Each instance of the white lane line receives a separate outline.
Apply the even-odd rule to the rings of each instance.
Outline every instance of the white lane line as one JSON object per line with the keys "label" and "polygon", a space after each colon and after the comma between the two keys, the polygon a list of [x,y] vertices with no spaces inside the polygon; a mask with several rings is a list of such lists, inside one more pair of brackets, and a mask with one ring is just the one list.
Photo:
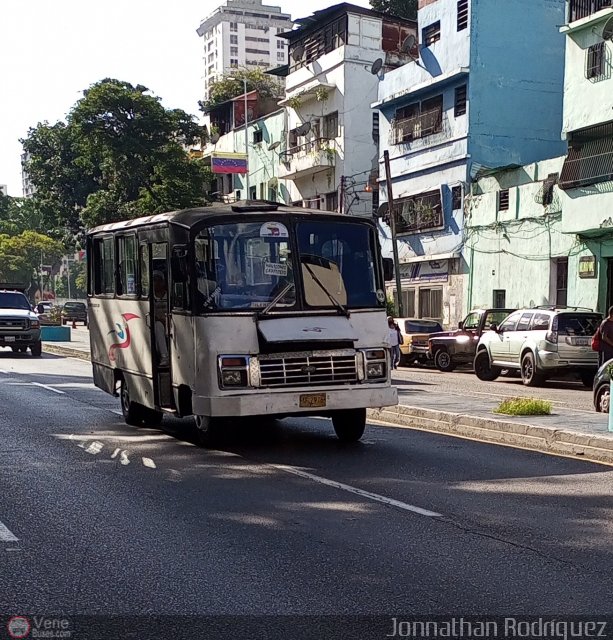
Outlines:
{"label": "white lane line", "polygon": [[122,412],[118,410],[114,410],[110,409],[109,411],[112,413],[123,417],[123,413]]}
{"label": "white lane line", "polygon": [[143,457],[142,458],[142,462],[145,467],[153,469],[156,469],[156,466],[154,462],[151,458]]}
{"label": "white lane line", "polygon": [[45,384],[36,382],[31,382],[30,385],[39,387],[54,392],[57,394],[65,395],[65,392]]}
{"label": "white lane line", "polygon": [[128,457],[128,452],[126,451],[122,451],[120,455],[120,463],[125,466],[126,465],[130,464],[130,461]]}
{"label": "white lane line", "polygon": [[17,542],[18,538],[0,521],[0,542]]}
{"label": "white lane line", "polygon": [[312,480],[318,483],[355,494],[360,496],[386,505],[395,507],[421,515],[429,517],[442,517],[442,514],[424,509],[418,506],[412,505],[354,487],[305,472],[294,467],[282,465],[270,465],[273,467],[282,471]]}
{"label": "white lane line", "polygon": [[121,450],[118,448],[116,448],[111,456],[111,460],[112,459],[116,458],[119,454]]}

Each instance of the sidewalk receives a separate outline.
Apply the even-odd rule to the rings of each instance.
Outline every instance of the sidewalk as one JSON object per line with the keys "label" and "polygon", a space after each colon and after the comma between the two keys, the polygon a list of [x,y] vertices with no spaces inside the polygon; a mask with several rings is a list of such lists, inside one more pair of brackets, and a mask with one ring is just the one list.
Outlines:
{"label": "sidewalk", "polygon": [[[608,433],[608,416],[594,411],[575,410],[554,405],[552,415],[523,417],[505,416],[492,412],[502,398],[487,398],[429,390],[418,385],[411,385],[410,376],[394,376],[393,382],[398,390],[399,402],[397,406],[369,411],[369,418],[399,426],[458,436],[552,453],[574,456],[613,464],[613,433]],[[71,342],[43,342],[43,352],[90,360],[89,331],[83,326],[71,330]]]}

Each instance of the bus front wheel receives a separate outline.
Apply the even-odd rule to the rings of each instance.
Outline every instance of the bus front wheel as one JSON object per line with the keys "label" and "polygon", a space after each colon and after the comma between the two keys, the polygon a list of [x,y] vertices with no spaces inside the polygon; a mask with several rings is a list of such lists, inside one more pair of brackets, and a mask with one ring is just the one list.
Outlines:
{"label": "bus front wheel", "polygon": [[139,426],[143,424],[146,418],[146,407],[131,400],[128,386],[125,380],[122,378],[120,385],[120,396],[122,412],[125,422],[130,425],[135,426]]}
{"label": "bus front wheel", "polygon": [[209,416],[195,415],[194,420],[197,441],[199,445],[204,448],[209,448],[214,446],[218,439],[219,435],[219,428],[220,420]]}
{"label": "bus front wheel", "polygon": [[359,409],[351,409],[339,411],[333,414],[332,419],[334,429],[338,439],[344,442],[356,442],[360,440],[365,430],[366,422],[366,408]]}

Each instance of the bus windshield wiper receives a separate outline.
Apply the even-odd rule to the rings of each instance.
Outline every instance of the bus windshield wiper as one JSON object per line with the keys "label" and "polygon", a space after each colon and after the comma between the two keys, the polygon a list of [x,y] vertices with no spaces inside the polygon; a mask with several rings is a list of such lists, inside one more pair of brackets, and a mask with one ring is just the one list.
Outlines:
{"label": "bus windshield wiper", "polygon": [[333,304],[348,318],[350,317],[350,313],[344,305],[338,301],[320,280],[307,262],[302,262],[303,266],[306,268],[313,279],[324,292],[328,297]]}
{"label": "bus windshield wiper", "polygon": [[290,282],[269,302],[267,306],[258,313],[258,317],[262,317],[268,314],[285,295],[294,287],[294,283]]}

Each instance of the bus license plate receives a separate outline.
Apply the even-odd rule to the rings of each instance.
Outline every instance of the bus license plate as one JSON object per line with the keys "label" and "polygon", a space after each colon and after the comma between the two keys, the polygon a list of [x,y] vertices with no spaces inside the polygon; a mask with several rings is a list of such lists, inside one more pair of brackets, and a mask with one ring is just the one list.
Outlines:
{"label": "bus license plate", "polygon": [[299,406],[302,408],[318,408],[326,406],[326,393],[320,393],[318,394],[301,394],[299,398]]}

